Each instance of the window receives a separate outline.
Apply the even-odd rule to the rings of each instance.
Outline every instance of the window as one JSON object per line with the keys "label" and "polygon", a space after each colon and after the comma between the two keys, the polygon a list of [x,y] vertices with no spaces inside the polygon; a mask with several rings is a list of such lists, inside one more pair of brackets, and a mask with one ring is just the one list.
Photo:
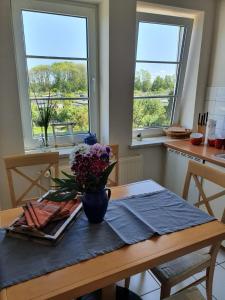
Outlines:
{"label": "window", "polygon": [[168,127],[173,122],[177,120],[179,113],[178,108],[178,104],[181,98],[187,60],[191,34],[192,28],[192,20],[182,18],[167,16],[147,14],[138,14],[137,21],[137,35],[136,58],[133,113],[133,131],[142,130],[148,134],[156,133],[160,133],[163,127]]}
{"label": "window", "polygon": [[[48,3],[32,0],[13,0],[13,21],[14,27],[20,97],[25,145],[28,148],[36,146],[40,143],[39,139],[42,132],[39,119],[38,107],[42,107],[46,105],[50,102],[52,107],[54,107],[53,118],[52,122],[66,125],[60,127],[60,131],[61,140],[66,142],[71,139],[67,130],[68,128],[67,124],[74,123],[74,130],[81,139],[90,130],[97,132],[98,126],[98,108],[96,92],[96,29],[95,6],[82,6],[71,4]],[[50,125],[48,130],[50,137],[52,133],[52,128]]]}

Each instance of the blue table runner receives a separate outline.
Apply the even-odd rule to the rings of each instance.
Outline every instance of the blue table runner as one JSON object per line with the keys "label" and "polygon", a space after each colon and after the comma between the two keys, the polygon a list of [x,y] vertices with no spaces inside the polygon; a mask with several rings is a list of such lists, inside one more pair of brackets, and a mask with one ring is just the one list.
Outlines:
{"label": "blue table runner", "polygon": [[105,221],[100,224],[89,224],[83,212],[79,218],[71,227],[65,235],[62,241],[54,247],[37,244],[27,240],[22,240],[6,236],[3,229],[0,230],[0,289],[37,277],[97,256],[103,254],[113,251],[127,245],[133,244],[148,239],[154,235],[161,235],[177,231],[194,226],[209,222],[215,219],[197,208],[190,205],[178,196],[167,190],[164,189],[157,192],[130,197],[128,198],[110,202],[105,218]]}

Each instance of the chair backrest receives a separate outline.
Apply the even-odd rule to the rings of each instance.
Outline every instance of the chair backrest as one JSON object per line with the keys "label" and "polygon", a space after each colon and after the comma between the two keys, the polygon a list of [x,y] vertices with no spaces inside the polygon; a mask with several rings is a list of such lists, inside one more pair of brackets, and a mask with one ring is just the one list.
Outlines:
{"label": "chair backrest", "polygon": [[115,144],[109,145],[110,149],[111,148],[113,156],[112,155],[112,160],[115,161],[117,161],[117,163],[114,168],[114,169],[109,177],[107,185],[108,187],[117,186],[119,183],[119,145]]}
{"label": "chair backrest", "polygon": [[[41,184],[40,180],[45,176],[47,171],[53,171],[55,177],[58,177],[58,172],[59,152],[49,152],[47,153],[29,154],[13,156],[8,156],[3,158],[5,164],[9,187],[12,205],[14,207],[21,206],[25,202],[32,199],[26,199],[26,197],[31,190],[35,187],[37,187],[44,193],[48,191],[46,187]],[[29,183],[28,187],[23,191],[21,195],[17,196],[15,191],[15,187],[13,177],[14,174],[18,175],[24,179]],[[37,176],[35,179],[29,175],[26,172],[24,167],[39,166],[43,165],[40,171],[35,173]]]}
{"label": "chair backrest", "polygon": [[[220,171],[210,167],[193,161],[189,161],[189,163],[185,181],[183,192],[183,198],[187,200],[191,179],[192,178],[193,178],[197,188],[199,192],[199,196],[200,196],[198,200],[199,201],[194,204],[198,207],[201,205],[205,205],[205,206],[207,210],[210,215],[214,216],[214,213],[210,205],[210,202],[224,195],[225,195],[225,191],[222,191],[210,196],[211,197],[207,197],[204,191],[201,180],[205,179],[223,188],[225,188],[225,172]],[[225,213],[223,217],[224,219],[225,222]]]}

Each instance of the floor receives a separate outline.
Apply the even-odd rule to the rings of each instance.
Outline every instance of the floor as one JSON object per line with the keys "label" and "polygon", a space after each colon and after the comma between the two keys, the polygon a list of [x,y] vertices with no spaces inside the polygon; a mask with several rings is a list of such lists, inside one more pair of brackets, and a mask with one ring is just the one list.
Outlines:
{"label": "floor", "polygon": [[[131,290],[140,296],[142,300],[160,300],[160,285],[154,277],[154,275],[149,271],[145,271],[147,272],[141,273],[131,277],[130,288]],[[213,300],[225,300],[225,251],[220,251],[217,257],[217,261],[215,270],[213,286]],[[172,293],[182,288],[186,285],[190,284],[193,280],[198,278],[199,274],[194,276],[196,277],[191,278],[180,284],[176,286],[172,289]],[[204,297],[206,297],[205,288],[205,282],[201,283],[198,287],[200,290]],[[122,285],[124,284],[122,281],[117,284]]]}

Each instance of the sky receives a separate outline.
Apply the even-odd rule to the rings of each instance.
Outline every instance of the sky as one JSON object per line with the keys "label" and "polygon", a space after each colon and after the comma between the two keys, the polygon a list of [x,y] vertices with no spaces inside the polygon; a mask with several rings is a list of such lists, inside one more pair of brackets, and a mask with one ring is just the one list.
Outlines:
{"label": "sky", "polygon": [[[86,37],[87,33],[86,28],[86,18],[66,16],[35,12],[23,11],[23,18],[26,54],[29,55],[66,57],[87,58],[87,48]],[[137,53],[137,60],[166,61],[177,61],[177,55],[179,35],[179,26],[145,23],[141,22],[139,25],[139,31]],[[143,69],[150,72],[154,81],[155,76],[175,75],[176,71],[176,65],[168,64],[158,64],[136,63],[136,71]],[[27,61],[29,69],[36,65],[43,64],[51,64],[53,61],[49,59],[37,59],[31,58]]]}

